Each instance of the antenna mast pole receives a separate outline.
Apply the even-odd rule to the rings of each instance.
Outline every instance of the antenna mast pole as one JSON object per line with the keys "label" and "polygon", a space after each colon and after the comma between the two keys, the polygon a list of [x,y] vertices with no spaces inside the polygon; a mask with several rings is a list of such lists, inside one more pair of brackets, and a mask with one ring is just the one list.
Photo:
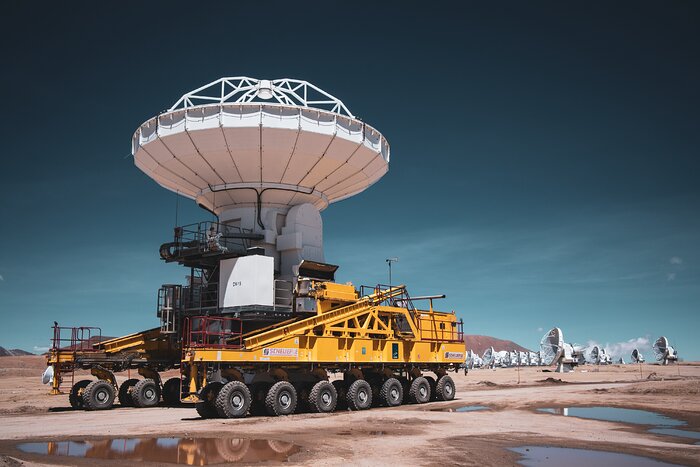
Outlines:
{"label": "antenna mast pole", "polygon": [[392,263],[396,262],[400,259],[398,257],[394,257],[392,258],[388,258],[385,260],[388,265],[389,271],[389,287],[393,286],[392,285]]}

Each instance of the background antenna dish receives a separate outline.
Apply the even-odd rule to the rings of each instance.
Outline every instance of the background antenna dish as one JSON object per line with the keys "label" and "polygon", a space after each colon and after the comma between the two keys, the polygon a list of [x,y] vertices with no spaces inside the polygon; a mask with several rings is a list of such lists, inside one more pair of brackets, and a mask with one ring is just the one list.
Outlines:
{"label": "background antenna dish", "polygon": [[482,358],[483,362],[483,365],[487,367],[492,366],[494,363],[495,354],[494,349],[493,347],[489,347],[484,353]]}
{"label": "background antenna dish", "polygon": [[574,349],[572,345],[564,342],[563,333],[560,328],[553,328],[548,333],[543,336],[540,345],[543,360],[542,365],[557,365],[557,372],[568,372],[573,371],[573,367],[579,364],[581,355],[580,351]]}
{"label": "background antenna dish", "polygon": [[563,335],[561,329],[557,328],[553,328],[543,336],[540,343],[540,347],[542,354],[542,365],[552,365],[560,356],[563,350]]}
{"label": "background antenna dish", "polygon": [[677,361],[677,352],[674,348],[670,346],[668,340],[665,336],[660,336],[656,341],[653,347],[653,350],[657,361],[661,362],[664,365],[668,364],[670,360],[671,361]]}
{"label": "background antenna dish", "polygon": [[631,357],[632,362],[637,363],[644,363],[645,361],[644,357],[643,356],[639,351],[639,350],[635,348],[632,352]]}

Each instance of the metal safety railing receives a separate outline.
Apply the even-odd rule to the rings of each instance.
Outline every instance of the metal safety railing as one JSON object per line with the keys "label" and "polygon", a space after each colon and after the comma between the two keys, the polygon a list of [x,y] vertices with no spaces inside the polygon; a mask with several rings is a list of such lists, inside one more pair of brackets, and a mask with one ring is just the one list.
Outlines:
{"label": "metal safety railing", "polygon": [[207,221],[175,227],[173,241],[161,245],[160,252],[162,259],[170,261],[201,255],[213,255],[231,253],[244,255],[250,246],[250,241],[264,238],[263,234],[257,234],[248,229],[243,229],[237,226],[218,222]]}
{"label": "metal safety railing", "polygon": [[58,323],[54,323],[53,330],[53,334],[51,340],[51,351],[95,351],[93,345],[99,343],[102,339],[101,328],[97,327],[63,327],[58,325]]}
{"label": "metal safety railing", "polygon": [[464,340],[463,325],[463,320],[455,321],[444,321],[435,319],[433,315],[419,315],[416,322],[420,339],[424,341],[455,342],[461,342]]}
{"label": "metal safety railing", "polygon": [[243,347],[242,334],[242,321],[238,318],[226,317],[199,316],[187,318],[185,322],[185,331],[183,335],[185,340],[185,347],[225,349],[239,349]]}

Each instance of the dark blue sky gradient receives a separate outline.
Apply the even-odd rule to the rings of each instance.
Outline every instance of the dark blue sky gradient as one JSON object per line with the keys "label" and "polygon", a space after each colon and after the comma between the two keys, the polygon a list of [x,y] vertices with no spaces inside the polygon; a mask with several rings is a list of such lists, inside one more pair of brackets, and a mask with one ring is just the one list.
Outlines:
{"label": "dark blue sky gradient", "polygon": [[[0,186],[0,314],[0,346],[30,349],[46,347],[51,323],[101,326],[107,335],[119,335],[155,326],[156,289],[163,283],[184,281],[185,269],[159,261],[157,247],[170,238],[175,218],[175,197],[136,169],[130,156],[130,137],[139,124],[172,105],[182,94],[223,76],[306,79],[342,99],[351,111],[382,132],[393,147],[389,173],[368,191],[324,210],[326,260],[341,265],[339,278],[363,285],[387,280],[386,256],[401,257],[394,270],[395,282],[406,283],[413,294],[447,293],[442,309],[455,309],[465,320],[467,333],[495,335],[535,349],[543,332],[555,325],[562,327],[567,341],[615,344],[667,335],[686,359],[700,359],[700,215],[700,6],[693,2],[548,2],[426,3],[268,2],[260,4],[154,2],[68,3],[6,2],[0,24],[3,99]],[[181,224],[211,217],[182,198],[178,217]]]}

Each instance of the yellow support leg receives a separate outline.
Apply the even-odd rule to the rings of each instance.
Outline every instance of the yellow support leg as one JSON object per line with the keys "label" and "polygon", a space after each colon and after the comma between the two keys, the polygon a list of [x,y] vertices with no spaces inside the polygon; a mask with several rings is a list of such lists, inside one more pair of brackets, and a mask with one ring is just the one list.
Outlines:
{"label": "yellow support leg", "polygon": [[59,395],[63,393],[60,390],[60,383],[61,381],[60,372],[56,365],[52,365],[53,371],[53,378],[52,376],[50,395]]}

